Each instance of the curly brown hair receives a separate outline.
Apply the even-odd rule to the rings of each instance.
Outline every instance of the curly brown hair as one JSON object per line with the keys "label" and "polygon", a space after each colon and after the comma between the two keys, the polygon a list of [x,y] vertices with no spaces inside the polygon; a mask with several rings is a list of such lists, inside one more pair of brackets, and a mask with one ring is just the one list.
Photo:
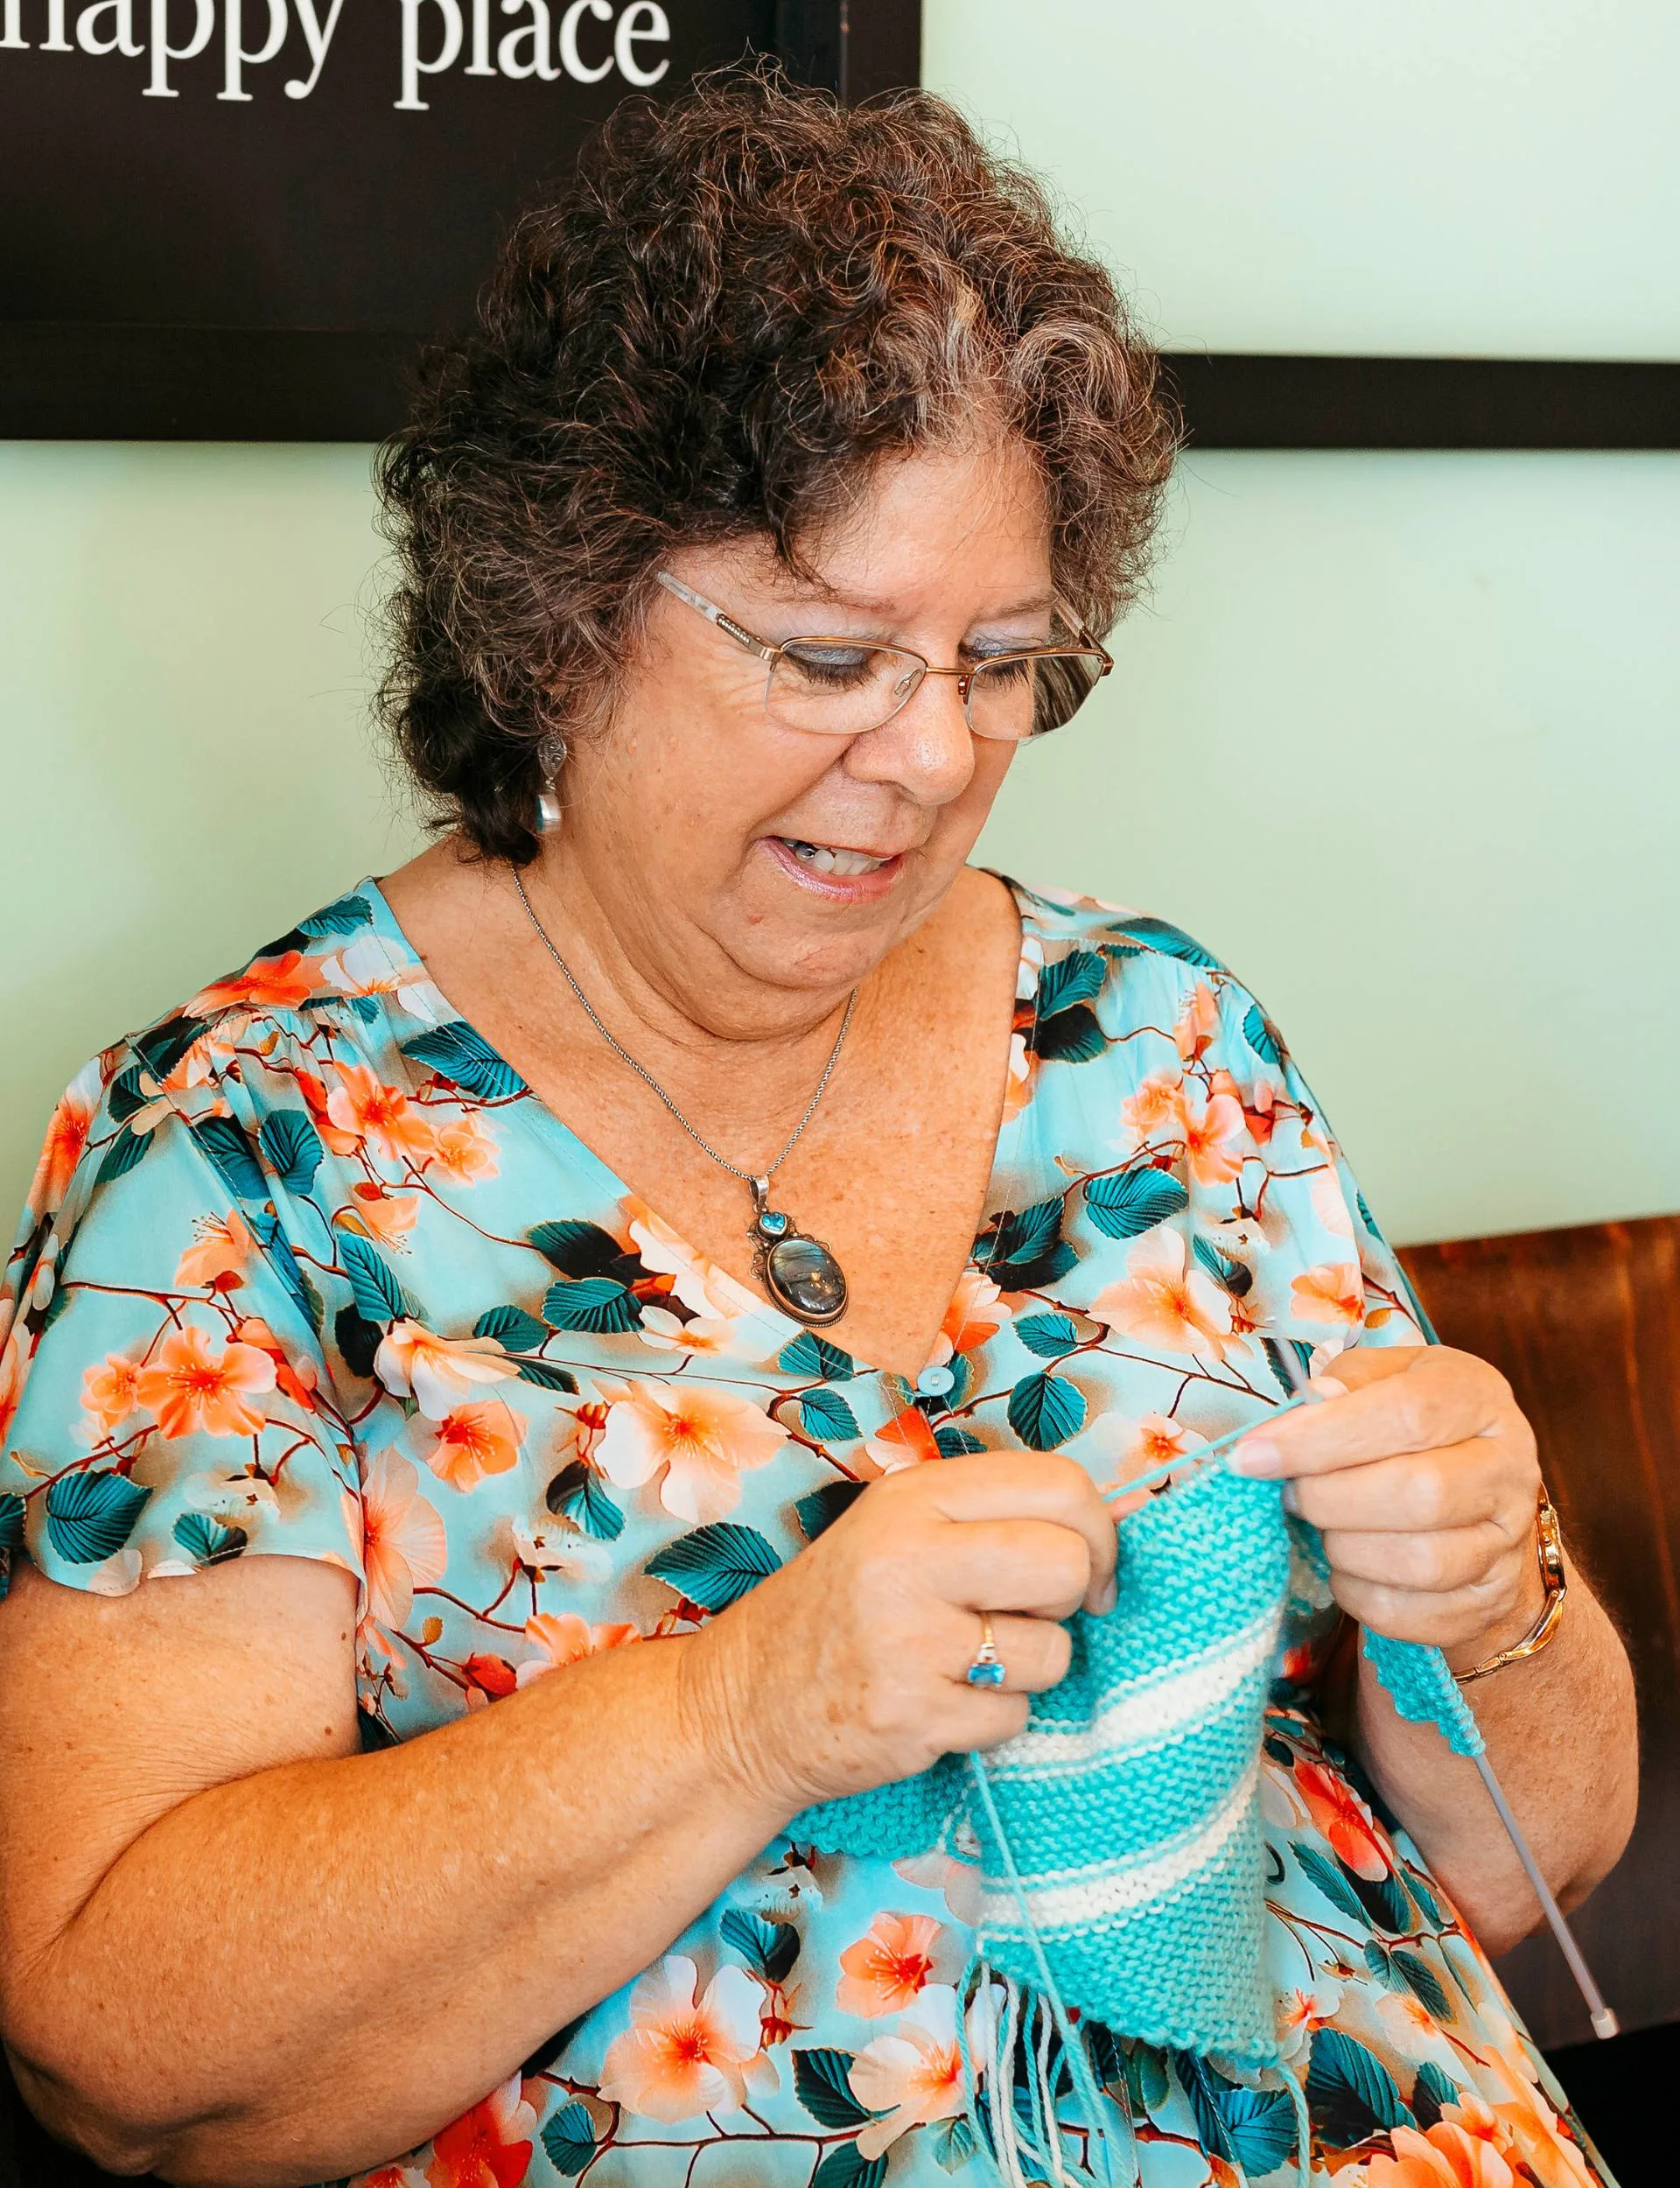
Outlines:
{"label": "curly brown hair", "polygon": [[983,415],[1032,450],[1047,494],[1058,588],[1095,631],[1107,631],[1137,588],[1178,439],[1176,417],[1106,270],[1064,245],[1040,184],[990,152],[950,103],[918,91],[848,109],[766,67],[712,73],[673,102],[626,99],[589,141],[570,181],[528,209],[509,233],[471,334],[429,354],[411,422],[382,450],[376,477],[402,579],[390,607],[395,655],[381,693],[382,712],[438,826],[456,829],[481,855],[528,864],[544,737],[601,719],[646,606],[652,575],[674,546],[766,534],[791,566],[880,457],[951,443]]}

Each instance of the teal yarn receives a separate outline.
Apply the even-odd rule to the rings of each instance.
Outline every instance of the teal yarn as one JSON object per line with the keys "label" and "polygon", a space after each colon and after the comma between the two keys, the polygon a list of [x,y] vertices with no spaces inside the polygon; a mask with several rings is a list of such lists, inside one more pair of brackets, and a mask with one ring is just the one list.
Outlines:
{"label": "teal yarn", "polygon": [[[978,1798],[967,1758],[948,1755],[920,1776],[806,1810],[788,1827],[791,1838],[836,1852],[901,1860],[939,1846],[977,1862],[982,1889],[971,1976],[1018,1987],[1063,2023],[1071,2010],[1157,2047],[1217,2053],[1255,2069],[1278,2065],[1280,2053],[1265,1966],[1264,1855],[1258,1791],[1263,1718],[1289,1583],[1292,1532],[1278,1483],[1239,1476],[1215,1462],[1133,1513],[1119,1529],[1117,1607],[1105,1617],[1074,1615],[1071,1669],[1057,1688],[1033,1697],[1025,1731],[983,1758],[990,1799]],[[1363,1646],[1375,1671],[1404,1716],[1436,1723],[1458,1753],[1480,1747],[1474,1719],[1438,1650],[1367,1635]],[[1310,1560],[1323,1564],[1312,1529],[1292,1530]]]}

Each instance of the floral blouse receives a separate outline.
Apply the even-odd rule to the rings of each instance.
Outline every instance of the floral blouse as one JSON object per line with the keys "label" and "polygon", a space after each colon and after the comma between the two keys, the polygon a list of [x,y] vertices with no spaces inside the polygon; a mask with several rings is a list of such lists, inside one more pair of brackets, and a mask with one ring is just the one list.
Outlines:
{"label": "floral blouse", "polygon": [[[356,1673],[366,1743],[409,1740],[589,1655],[692,1630],[793,1556],[881,1473],[987,1448],[1063,1449],[1107,1484],[1139,1459],[1172,1460],[1280,1401],[1293,1371],[1351,1343],[1418,1341],[1407,1287],[1264,1011],[1205,950],[1165,922],[1018,887],[1022,939],[1008,1098],[983,1231],[915,1385],[854,1359],[704,1259],[556,1119],[432,983],[370,880],[79,1073],[53,1116],[0,1299],[0,1545],[65,1584],[115,1594],[236,1556],[282,1552],[342,1564],[360,1580]],[[832,1857],[779,1840],[640,1978],[571,2023],[428,2144],[359,2176],[355,2187],[907,2188],[990,2176],[962,2114],[959,1983],[971,1940],[970,1872],[943,1855],[899,1863]],[[1335,1614],[1301,1560],[1264,1743],[1270,1970],[1289,2070],[1305,2083],[1317,2177],[1354,2188],[1591,2188],[1602,2173],[1479,1950],[1414,1847],[1314,1718],[1312,1689]],[[1090,2032],[1102,2079],[1130,2107],[1148,2188],[1294,2180],[1295,2109],[1277,2078]]]}

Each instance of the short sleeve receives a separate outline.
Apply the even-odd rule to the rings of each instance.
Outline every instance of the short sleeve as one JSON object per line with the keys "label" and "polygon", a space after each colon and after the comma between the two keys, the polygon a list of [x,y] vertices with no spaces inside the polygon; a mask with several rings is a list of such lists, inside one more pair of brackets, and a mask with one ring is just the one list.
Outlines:
{"label": "short sleeve", "polygon": [[338,1562],[360,1578],[359,1532],[352,1535],[357,1462],[311,1317],[309,1279],[277,1217],[246,1127],[214,1076],[165,1097],[136,1051],[118,1048],[79,1073],[55,1111],[0,1293],[0,1550],[23,1551],[54,1581],[111,1595],[127,1592],[144,1575],[189,1572],[244,1553],[281,1553]]}

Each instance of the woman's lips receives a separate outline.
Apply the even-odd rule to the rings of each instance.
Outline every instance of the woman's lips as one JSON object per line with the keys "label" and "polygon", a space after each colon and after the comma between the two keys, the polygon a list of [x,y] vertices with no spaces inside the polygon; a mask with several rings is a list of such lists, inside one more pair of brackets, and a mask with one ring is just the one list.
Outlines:
{"label": "woman's lips", "polygon": [[858,873],[828,870],[799,855],[793,847],[793,839],[772,835],[760,841],[785,873],[808,891],[831,901],[856,905],[877,901],[889,894],[905,867],[905,854],[895,854]]}

